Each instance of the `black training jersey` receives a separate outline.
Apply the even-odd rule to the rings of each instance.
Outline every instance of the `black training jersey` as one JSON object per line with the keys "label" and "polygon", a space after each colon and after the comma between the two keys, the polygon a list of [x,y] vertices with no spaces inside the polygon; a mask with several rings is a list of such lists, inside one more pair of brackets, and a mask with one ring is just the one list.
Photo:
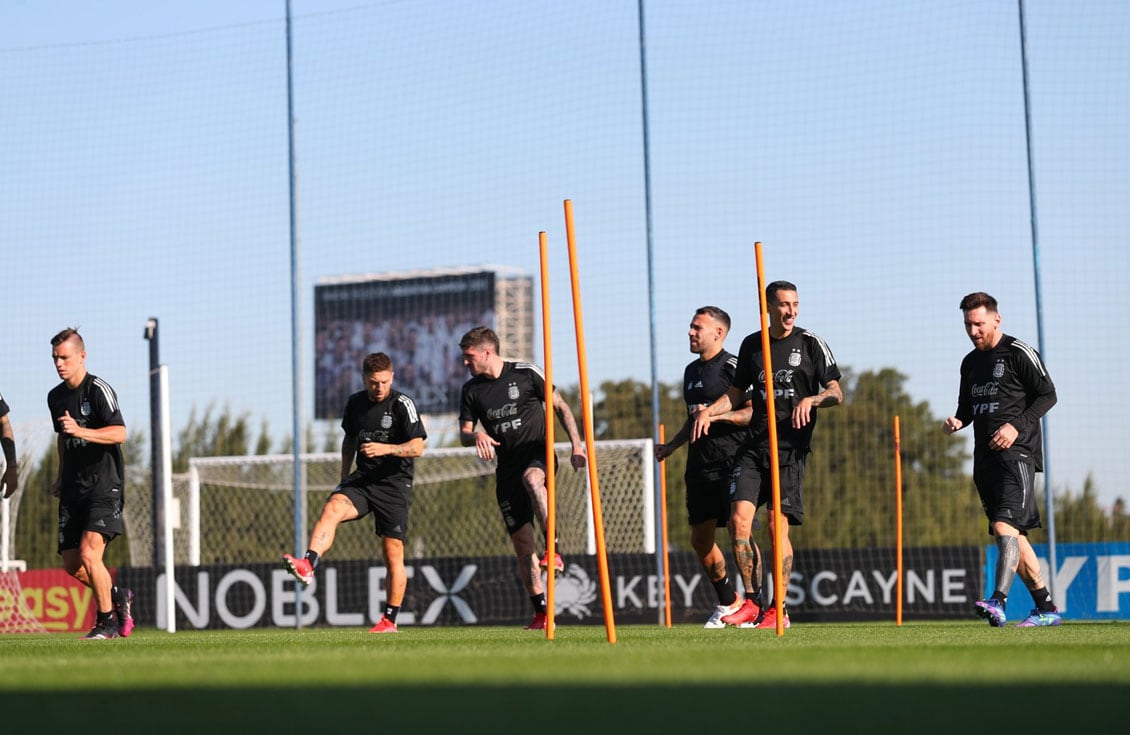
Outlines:
{"label": "black training jersey", "polygon": [[124,489],[124,460],[120,444],[99,444],[62,434],[60,420],[66,411],[81,427],[95,429],[111,426],[125,426],[115,392],[109,384],[88,372],[82,383],[74,390],[62,382],[50,391],[47,398],[50,413],[56,433],[60,434],[63,445],[60,496],[65,499],[96,492],[107,491],[115,488]]}
{"label": "black training jersey", "polygon": [[[727,392],[733,383],[738,357],[724,350],[709,360],[696,359],[685,367],[683,382],[683,394],[690,416],[698,407],[708,405]],[[728,472],[746,431],[746,427],[724,422],[711,423],[710,432],[688,445],[686,476],[698,473],[719,473]],[[745,399],[750,400],[750,393],[747,385]],[[738,410],[742,405],[735,405],[733,409]]]}
{"label": "black training jersey", "polygon": [[497,380],[484,375],[474,376],[462,386],[459,422],[479,422],[487,434],[500,443],[496,449],[501,463],[512,452],[525,451],[537,446],[545,447],[545,380],[543,371],[533,364],[521,362],[505,362]]}
{"label": "black training jersey", "polygon": [[1057,401],[1055,387],[1037,351],[1027,344],[1008,335],[1003,335],[996,347],[989,351],[973,350],[962,360],[960,388],[956,416],[965,426],[972,422],[974,429],[974,458],[993,452],[988,445],[989,439],[1002,424],[1009,423],[1018,430],[1018,437],[1010,448],[999,453],[1003,458],[1033,460],[1037,470],[1041,470],[1043,462],[1040,419]]}
{"label": "black training jersey", "polygon": [[[823,387],[833,380],[840,381],[841,375],[832,352],[822,338],[800,327],[794,327],[790,334],[782,339],[770,339],[778,448],[808,450],[819,410],[813,409],[811,422],[799,429],[793,428],[791,418],[792,410],[801,399],[818,394]],[[768,448],[769,442],[762,337],[760,331],[746,337],[740,346],[734,384],[752,386],[753,414],[747,435],[755,446]]]}
{"label": "black training jersey", "polygon": [[365,457],[360,451],[360,445],[368,441],[389,444],[401,444],[415,438],[426,439],[426,431],[413,399],[394,389],[385,400],[378,403],[372,401],[364,390],[351,395],[347,402],[341,424],[346,435],[357,438],[358,448],[356,456],[357,470],[372,480],[393,479],[411,483],[414,471],[414,458],[387,455],[373,458]]}

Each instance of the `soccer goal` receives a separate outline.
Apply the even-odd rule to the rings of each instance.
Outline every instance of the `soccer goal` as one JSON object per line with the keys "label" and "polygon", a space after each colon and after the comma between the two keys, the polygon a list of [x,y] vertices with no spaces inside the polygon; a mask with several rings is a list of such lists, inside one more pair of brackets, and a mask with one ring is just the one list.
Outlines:
{"label": "soccer goal", "polygon": [[[276,562],[281,553],[292,550],[295,518],[293,455],[191,458],[187,492],[180,514],[188,549],[177,553],[178,562],[194,565]],[[513,552],[495,501],[494,463],[479,460],[473,448],[430,448],[416,460],[413,499],[406,549],[408,558],[509,555]],[[599,441],[595,443],[606,549],[611,553],[655,553],[653,442],[649,439]],[[596,554],[587,470],[572,470],[569,461],[570,444],[557,444],[556,521],[559,551],[563,554]],[[321,506],[339,481],[341,460],[339,453],[303,454],[301,465],[305,498],[305,537],[320,513]],[[371,518],[339,526],[332,553],[334,559],[367,559],[379,553]]]}

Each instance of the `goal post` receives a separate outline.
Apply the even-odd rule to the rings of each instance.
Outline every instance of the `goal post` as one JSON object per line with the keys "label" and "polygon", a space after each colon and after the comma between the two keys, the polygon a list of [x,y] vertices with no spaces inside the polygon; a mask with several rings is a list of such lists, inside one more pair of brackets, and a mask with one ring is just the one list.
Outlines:
{"label": "goal post", "polygon": [[[263,455],[255,456],[191,458],[184,515],[187,547],[175,556],[192,566],[276,561],[290,547],[293,536],[293,455]],[[495,463],[479,460],[473,447],[427,449],[416,461],[411,512],[405,552],[408,558],[430,558],[510,555],[514,552],[500,517],[495,497]],[[653,441],[649,439],[595,441],[603,503],[603,523],[609,552],[655,554]],[[555,444],[559,462],[556,485],[556,517],[558,545],[561,554],[595,554],[592,510],[586,473],[569,467],[570,444]],[[312,525],[323,504],[340,479],[340,453],[311,453],[301,455],[306,482],[307,517]],[[334,559],[368,559],[379,553],[370,518],[339,526],[331,554]]]}

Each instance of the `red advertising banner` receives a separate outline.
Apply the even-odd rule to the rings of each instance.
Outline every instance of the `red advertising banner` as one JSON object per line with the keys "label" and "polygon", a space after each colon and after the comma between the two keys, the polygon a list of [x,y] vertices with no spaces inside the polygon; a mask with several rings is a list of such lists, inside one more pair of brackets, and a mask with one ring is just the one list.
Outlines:
{"label": "red advertising banner", "polygon": [[[92,591],[73,577],[60,569],[5,573],[5,582],[0,589],[0,630],[19,627],[36,622],[48,632],[69,632],[84,633],[92,628],[95,620],[95,607]],[[116,576],[116,570],[111,570],[112,576]]]}

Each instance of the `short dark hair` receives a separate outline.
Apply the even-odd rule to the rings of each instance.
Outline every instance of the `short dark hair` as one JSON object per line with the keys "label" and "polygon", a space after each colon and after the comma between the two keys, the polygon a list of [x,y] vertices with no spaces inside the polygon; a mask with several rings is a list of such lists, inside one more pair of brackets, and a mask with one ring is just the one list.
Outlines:
{"label": "short dark hair", "polygon": [[487,343],[492,346],[497,355],[500,350],[500,342],[496,333],[490,328],[486,326],[477,326],[468,331],[462,338],[459,344],[461,350]]}
{"label": "short dark hair", "polygon": [[373,373],[392,370],[392,361],[386,353],[380,352],[369,354],[364,360],[362,366],[363,373],[367,375]]}
{"label": "short dark hair", "polygon": [[775,296],[776,292],[780,290],[797,291],[796,285],[788,281],[782,280],[778,280],[772,282],[766,286],[765,293],[767,303],[771,301]]}
{"label": "short dark hair", "polygon": [[73,338],[77,340],[80,349],[85,349],[84,341],[77,328],[73,327],[67,327],[52,337],[51,342],[52,347],[56,347],[68,340]]}
{"label": "short dark hair", "polygon": [[695,311],[695,315],[705,315],[710,317],[724,326],[728,332],[731,326],[731,319],[727,312],[720,308],[715,306],[704,306],[699,308]]}
{"label": "short dark hair", "polygon": [[974,292],[967,295],[961,300],[960,306],[961,312],[966,312],[983,307],[990,313],[997,313],[998,303],[996,299],[987,293],[983,292]]}

